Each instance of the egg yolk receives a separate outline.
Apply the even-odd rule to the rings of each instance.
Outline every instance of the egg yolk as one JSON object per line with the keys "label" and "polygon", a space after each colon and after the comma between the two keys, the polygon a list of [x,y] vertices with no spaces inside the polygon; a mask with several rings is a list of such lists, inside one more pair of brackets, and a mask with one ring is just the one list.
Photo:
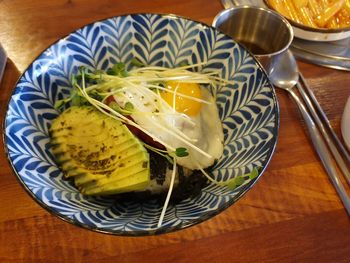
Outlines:
{"label": "egg yolk", "polygon": [[[166,84],[167,88],[171,90],[177,94],[171,92],[163,91],[160,96],[172,107],[174,107],[174,101],[175,103],[175,110],[180,113],[183,113],[190,116],[194,116],[198,114],[200,110],[201,106],[201,102],[197,101],[191,98],[201,99],[201,90],[199,85],[195,83],[189,83],[173,81],[168,81]],[[174,98],[175,95],[175,100]]]}

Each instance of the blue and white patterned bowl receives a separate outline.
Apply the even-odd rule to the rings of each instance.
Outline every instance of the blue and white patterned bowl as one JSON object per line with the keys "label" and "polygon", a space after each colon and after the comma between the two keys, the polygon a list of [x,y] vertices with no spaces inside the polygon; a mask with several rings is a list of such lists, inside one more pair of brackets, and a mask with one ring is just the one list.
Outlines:
{"label": "blue and white patterned bowl", "polygon": [[[71,223],[100,232],[122,235],[148,235],[168,232],[188,227],[208,219],[219,213],[231,205],[250,189],[264,171],[275,149],[279,120],[278,106],[273,88],[261,67],[252,55],[227,36],[206,25],[173,15],[141,14],[134,14],[107,19],[88,25],[72,33],[49,47],[31,64],[18,81],[9,103],[4,125],[5,129],[5,144],[9,159],[17,176],[24,187],[35,200],[50,212]],[[57,100],[67,97],[71,88],[70,79],[80,65],[105,70],[120,61],[127,63],[134,57],[149,65],[158,65],[173,67],[183,62],[190,63],[206,62],[205,66],[197,68],[198,71],[219,71],[221,77],[230,80],[231,84],[218,90],[217,103],[224,130],[225,142],[224,154],[211,172],[219,180],[226,180],[249,172],[255,167],[261,167],[258,178],[248,179],[239,187],[233,190],[211,184],[204,188],[196,198],[189,198],[168,207],[162,227],[158,228],[157,224],[162,208],[155,200],[146,200],[141,203],[133,201],[116,202],[114,198],[102,197],[88,197],[81,195],[69,181],[63,180],[62,173],[56,164],[51,152],[48,133],[51,122],[58,114],[53,106]]]}

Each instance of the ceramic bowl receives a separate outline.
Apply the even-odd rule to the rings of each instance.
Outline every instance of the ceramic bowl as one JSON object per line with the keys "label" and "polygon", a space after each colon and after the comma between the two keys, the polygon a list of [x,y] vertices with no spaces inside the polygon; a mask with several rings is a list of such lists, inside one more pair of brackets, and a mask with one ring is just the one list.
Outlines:
{"label": "ceramic bowl", "polygon": [[[27,192],[48,211],[68,222],[95,231],[119,235],[152,235],[182,229],[204,221],[218,214],[233,204],[251,188],[267,167],[276,146],[279,118],[279,112],[274,90],[261,66],[251,54],[229,37],[217,31],[213,27],[184,18],[171,15],[149,14],[132,14],[102,20],[83,27],[56,42],[40,54],[25,71],[16,85],[8,105],[4,126],[5,149],[16,176]],[[67,97],[71,89],[71,77],[81,65],[89,68],[106,70],[117,62],[129,63],[135,56],[145,64],[173,67],[184,62],[191,64],[206,62],[195,69],[202,72],[217,71],[222,78],[230,80],[229,84],[217,90],[217,104],[223,125],[225,145],[223,156],[211,170],[212,176],[221,181],[248,173],[255,167],[259,167],[259,175],[255,178],[245,177],[242,185],[233,190],[213,184],[204,187],[196,197],[183,200],[168,207],[162,226],[156,227],[163,205],[151,198],[141,202],[133,200],[119,201],[111,197],[90,197],[80,194],[70,181],[65,180],[52,155],[48,131],[53,119],[57,117],[58,113],[53,106],[57,100]]]}

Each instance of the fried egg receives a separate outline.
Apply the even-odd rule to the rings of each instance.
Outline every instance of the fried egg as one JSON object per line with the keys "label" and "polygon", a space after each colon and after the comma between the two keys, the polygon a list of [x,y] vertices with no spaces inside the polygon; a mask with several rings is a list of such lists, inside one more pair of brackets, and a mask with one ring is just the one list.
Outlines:
{"label": "fried egg", "polygon": [[140,126],[155,140],[165,146],[168,152],[172,152],[178,148],[186,148],[189,155],[184,157],[176,157],[179,165],[192,170],[202,168],[206,168],[214,164],[215,160],[219,159],[223,152],[223,131],[216,104],[215,99],[207,88],[194,83],[190,83],[173,81],[168,81],[166,85],[165,89],[161,91],[155,91],[134,87],[129,89],[125,89],[122,93],[114,96],[117,103],[122,106],[128,102],[132,104],[134,109],[131,115],[132,119]]}

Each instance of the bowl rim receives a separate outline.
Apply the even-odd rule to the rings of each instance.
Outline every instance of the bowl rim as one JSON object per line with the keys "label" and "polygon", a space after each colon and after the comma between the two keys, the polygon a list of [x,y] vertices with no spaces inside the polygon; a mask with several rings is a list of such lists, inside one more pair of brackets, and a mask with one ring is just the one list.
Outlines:
{"label": "bowl rim", "polygon": [[[265,171],[271,160],[275,151],[279,135],[280,119],[280,110],[275,89],[270,81],[266,72],[260,63],[251,52],[230,37],[211,25],[205,23],[188,17],[170,13],[144,12],[137,12],[135,13],[126,13],[118,15],[105,17],[91,22],[78,27],[63,36],[59,36],[56,40],[46,46],[27,66],[20,75],[14,85],[11,93],[6,102],[5,115],[2,122],[2,136],[4,153],[12,171],[15,175],[20,184],[33,200],[48,212],[58,218],[75,226],[95,232],[105,234],[119,236],[150,236],[175,232],[191,227],[210,219],[221,213],[235,203],[253,187]],[[164,226],[154,230],[135,230],[129,231],[117,230],[113,230],[105,228],[88,225],[62,214],[55,210],[50,206],[46,204],[33,193],[19,174],[14,165],[11,159],[8,147],[6,128],[8,127],[8,119],[7,121],[10,103],[21,79],[28,70],[33,64],[46,50],[55,45],[61,40],[86,27],[92,26],[97,23],[119,17],[134,16],[144,16],[147,15],[152,15],[164,17],[168,17],[170,19],[182,19],[193,22],[205,28],[210,28],[223,34],[231,39],[236,44],[237,44],[250,54],[265,76],[270,84],[275,116],[273,134],[274,137],[269,144],[272,144],[267,153],[267,157],[259,172],[258,176],[242,187],[235,197],[221,205],[215,210],[209,212],[199,218],[190,221],[185,224],[183,222],[180,224],[172,227]]]}

